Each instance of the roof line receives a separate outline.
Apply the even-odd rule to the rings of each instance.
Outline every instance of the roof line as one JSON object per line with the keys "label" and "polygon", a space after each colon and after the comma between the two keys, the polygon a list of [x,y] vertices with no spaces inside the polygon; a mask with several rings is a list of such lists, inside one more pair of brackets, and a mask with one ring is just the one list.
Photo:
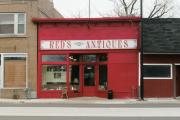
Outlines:
{"label": "roof line", "polygon": [[76,22],[80,22],[84,23],[89,22],[140,22],[140,17],[106,17],[102,18],[89,18],[91,19],[87,18],[34,18],[31,20],[35,23],[65,23]]}

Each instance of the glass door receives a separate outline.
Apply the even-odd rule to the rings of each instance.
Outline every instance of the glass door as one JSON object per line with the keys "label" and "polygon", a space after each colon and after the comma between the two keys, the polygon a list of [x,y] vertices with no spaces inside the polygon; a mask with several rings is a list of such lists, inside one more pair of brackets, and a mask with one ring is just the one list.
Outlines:
{"label": "glass door", "polygon": [[93,64],[87,65],[89,64],[85,64],[84,66],[83,64],[83,79],[84,83],[83,88],[83,95],[86,96],[95,96],[96,92],[96,72],[95,65]]}

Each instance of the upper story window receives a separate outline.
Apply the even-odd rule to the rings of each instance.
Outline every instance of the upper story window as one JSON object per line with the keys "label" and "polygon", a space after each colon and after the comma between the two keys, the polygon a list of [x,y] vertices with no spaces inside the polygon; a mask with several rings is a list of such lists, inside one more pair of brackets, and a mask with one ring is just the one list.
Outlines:
{"label": "upper story window", "polygon": [[0,13],[0,35],[23,35],[25,34],[26,22],[26,15],[23,13]]}

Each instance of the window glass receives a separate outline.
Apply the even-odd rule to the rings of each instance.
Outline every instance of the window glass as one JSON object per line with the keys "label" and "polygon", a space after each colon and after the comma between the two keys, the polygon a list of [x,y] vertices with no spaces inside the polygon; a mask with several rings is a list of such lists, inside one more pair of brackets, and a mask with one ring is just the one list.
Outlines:
{"label": "window glass", "polygon": [[71,90],[76,91],[78,91],[80,88],[80,83],[79,70],[80,70],[79,65],[70,65],[70,84],[71,88],[70,86]]}
{"label": "window glass", "polygon": [[4,60],[26,60],[26,57],[4,57]]}
{"label": "window glass", "polygon": [[42,57],[42,61],[45,62],[61,62],[66,61],[66,55],[43,55]]}
{"label": "window glass", "polygon": [[0,14],[0,24],[14,24],[14,14]]}
{"label": "window glass", "polygon": [[100,65],[99,68],[99,90],[107,90],[107,65]]}
{"label": "window glass", "polygon": [[18,14],[18,24],[25,24],[25,14]]}
{"label": "window glass", "polygon": [[19,34],[23,34],[25,31],[25,15],[23,14],[19,14],[18,17],[18,32]]}
{"label": "window glass", "polygon": [[66,88],[66,74],[67,70],[66,69],[66,65],[43,65],[42,68],[42,90],[61,90],[65,88]]}
{"label": "window glass", "polygon": [[[25,14],[23,13],[0,13],[0,34],[24,34],[25,32]],[[15,27],[15,26],[17,26],[16,30]],[[18,22],[15,22],[16,21]]]}
{"label": "window glass", "polygon": [[96,55],[83,55],[83,61],[86,62],[96,62]]}
{"label": "window glass", "polygon": [[99,56],[99,60],[100,62],[104,62],[107,61],[107,54],[100,54]]}
{"label": "window glass", "polygon": [[7,24],[1,25],[0,23],[0,34],[13,34],[14,32],[14,24]]}
{"label": "window glass", "polygon": [[18,32],[19,34],[23,34],[25,31],[25,25],[23,24],[18,24]]}
{"label": "window glass", "polygon": [[144,77],[148,77],[161,78],[170,78],[171,76],[171,66],[169,65],[144,65]]}
{"label": "window glass", "polygon": [[84,85],[87,86],[94,86],[95,84],[95,69],[94,65],[84,65]]}
{"label": "window glass", "polygon": [[72,62],[79,62],[80,60],[80,55],[76,54],[71,55],[69,56],[69,60]]}
{"label": "window glass", "polygon": [[14,14],[0,14],[0,34],[13,34],[14,32]]}

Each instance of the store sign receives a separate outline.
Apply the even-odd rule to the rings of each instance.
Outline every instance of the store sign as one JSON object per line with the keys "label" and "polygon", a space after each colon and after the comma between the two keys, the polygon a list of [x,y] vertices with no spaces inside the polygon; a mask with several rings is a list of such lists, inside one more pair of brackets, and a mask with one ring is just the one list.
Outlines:
{"label": "store sign", "polygon": [[137,47],[137,40],[135,39],[114,39],[112,40],[41,40],[41,44],[40,49],[43,50],[86,50],[103,49],[136,49]]}

